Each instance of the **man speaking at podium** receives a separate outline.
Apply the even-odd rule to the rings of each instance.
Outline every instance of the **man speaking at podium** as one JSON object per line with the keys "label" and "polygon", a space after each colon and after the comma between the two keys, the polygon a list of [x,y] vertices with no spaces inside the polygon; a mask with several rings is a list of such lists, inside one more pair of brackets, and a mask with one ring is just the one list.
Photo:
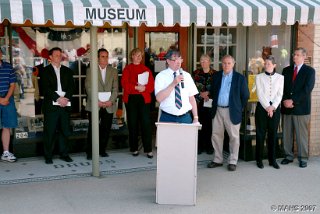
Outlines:
{"label": "man speaking at podium", "polygon": [[168,68],[162,71],[156,76],[155,81],[155,93],[157,101],[160,103],[160,107],[161,113],[160,117],[159,122],[191,123],[198,123],[197,105],[194,96],[199,93],[194,82],[191,76],[188,72],[182,70],[181,67],[183,60],[179,51],[177,50],[169,50],[165,57]]}

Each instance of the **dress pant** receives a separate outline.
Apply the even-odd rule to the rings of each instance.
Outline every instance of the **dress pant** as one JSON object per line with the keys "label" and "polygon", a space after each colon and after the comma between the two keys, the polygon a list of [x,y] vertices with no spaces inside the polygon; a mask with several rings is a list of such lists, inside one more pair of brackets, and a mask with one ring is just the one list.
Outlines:
{"label": "dress pant", "polygon": [[256,107],[255,115],[256,135],[256,161],[257,161],[261,162],[263,158],[264,142],[265,142],[266,132],[268,133],[267,137],[268,159],[269,163],[273,163],[276,159],[275,154],[275,150],[277,142],[277,130],[279,125],[280,119],[280,107],[278,107],[274,113],[272,118],[269,117],[267,112],[262,106],[259,102]]}
{"label": "dress pant", "polygon": [[[101,154],[105,153],[107,146],[109,138],[113,117],[113,113],[108,113],[106,109],[102,108],[100,108],[99,113],[99,154]],[[88,111],[89,125],[88,130],[87,141],[87,145],[86,152],[88,156],[92,156],[92,113]]]}
{"label": "dress pant", "polygon": [[286,157],[286,159],[291,160],[295,159],[294,158],[293,145],[294,139],[294,134],[296,138],[296,139],[298,154],[298,160],[301,161],[307,161],[308,159],[308,144],[309,140],[308,131],[308,127],[310,120],[310,115],[283,115],[283,137],[284,149]]}
{"label": "dress pant", "polygon": [[70,128],[70,114],[65,109],[61,108],[60,107],[57,111],[51,112],[45,112],[44,115],[44,155],[46,159],[52,159],[53,153],[56,137],[56,133],[58,130],[59,144],[59,152],[61,157],[64,157],[68,155],[68,143],[67,138],[71,135]]}
{"label": "dress pant", "polygon": [[176,123],[182,123],[191,124],[192,122],[192,118],[190,112],[188,112],[182,115],[177,116],[175,115],[170,114],[161,110],[160,119],[159,117],[159,122],[163,122]]}
{"label": "dress pant", "polygon": [[[144,152],[147,153],[152,152],[152,139],[150,113],[150,104],[146,104],[142,95],[129,95],[128,103],[126,103],[127,116],[127,120],[129,132],[129,144],[131,152],[138,151],[139,141],[139,134],[141,134],[142,144],[143,142]],[[138,132],[140,127],[141,133]]]}
{"label": "dress pant", "polygon": [[203,107],[203,102],[200,102],[198,106],[198,111],[199,121],[202,125],[202,127],[200,131],[199,129],[198,140],[198,150],[201,151],[212,151],[213,149],[211,141],[212,129],[212,121],[210,109],[211,108]]}
{"label": "dress pant", "polygon": [[223,163],[223,146],[224,142],[225,130],[227,131],[229,138],[229,154],[230,152],[228,163],[237,165],[239,151],[240,141],[240,134],[239,136],[240,128],[240,123],[238,124],[233,124],[230,119],[230,117],[229,108],[224,108],[218,107],[217,110],[215,117],[212,120],[212,138],[211,136],[212,143],[214,150],[214,160],[212,160],[216,163]]}

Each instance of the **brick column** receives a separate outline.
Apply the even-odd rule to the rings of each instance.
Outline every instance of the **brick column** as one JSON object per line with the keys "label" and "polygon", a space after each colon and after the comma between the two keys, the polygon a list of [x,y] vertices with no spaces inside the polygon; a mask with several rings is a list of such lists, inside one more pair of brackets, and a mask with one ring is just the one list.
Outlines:
{"label": "brick column", "polygon": [[311,58],[311,65],[316,71],[316,82],[312,94],[312,100],[311,119],[309,131],[309,156],[320,156],[320,97],[320,72],[319,74],[320,68],[320,25],[307,24],[309,25],[302,25],[298,27],[298,38],[297,47],[303,47],[307,49],[307,56]]}

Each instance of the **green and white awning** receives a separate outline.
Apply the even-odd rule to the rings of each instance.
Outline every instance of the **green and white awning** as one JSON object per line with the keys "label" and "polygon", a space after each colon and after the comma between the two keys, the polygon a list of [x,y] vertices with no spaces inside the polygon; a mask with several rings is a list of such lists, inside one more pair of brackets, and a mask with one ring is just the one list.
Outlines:
{"label": "green and white awning", "polygon": [[305,24],[312,22],[316,24],[320,24],[320,1],[316,0],[0,0],[0,22],[6,19],[13,24],[23,24],[28,20],[37,25],[45,25],[49,20],[56,25],[64,25],[69,21],[78,26],[82,26],[88,22],[95,26],[102,26],[106,21],[113,26],[120,26],[124,23],[128,23],[131,26],[139,26],[142,22],[149,26],[157,26],[160,22],[165,26],[172,26],[177,23],[183,26],[189,26],[193,23],[199,26],[204,26],[210,23],[214,26],[220,26],[225,23],[229,26],[234,26],[241,24],[245,26],[249,26],[255,23],[260,26],[269,24],[278,25],[285,23],[288,25],[292,25],[296,23]]}

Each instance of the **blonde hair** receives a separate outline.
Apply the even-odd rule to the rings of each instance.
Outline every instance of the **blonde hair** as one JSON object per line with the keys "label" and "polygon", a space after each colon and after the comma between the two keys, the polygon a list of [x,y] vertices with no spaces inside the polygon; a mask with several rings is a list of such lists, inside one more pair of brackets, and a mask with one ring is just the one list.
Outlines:
{"label": "blonde hair", "polygon": [[202,59],[208,59],[210,63],[211,61],[211,57],[207,54],[202,54],[200,57],[200,63]]}
{"label": "blonde hair", "polygon": [[140,53],[141,53],[142,58],[143,56],[143,51],[142,50],[138,48],[134,48],[132,51],[131,49],[130,56],[131,61],[133,61],[132,58],[135,54]]}

